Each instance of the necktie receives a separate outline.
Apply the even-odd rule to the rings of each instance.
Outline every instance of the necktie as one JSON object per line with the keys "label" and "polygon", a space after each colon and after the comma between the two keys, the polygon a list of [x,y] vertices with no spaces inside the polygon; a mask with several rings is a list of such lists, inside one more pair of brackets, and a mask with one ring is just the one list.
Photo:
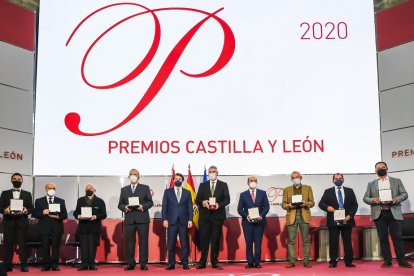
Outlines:
{"label": "necktie", "polygon": [[211,194],[211,196],[214,196],[215,186],[215,181],[212,181]]}
{"label": "necktie", "polygon": [[338,197],[339,209],[344,209],[344,205],[343,198],[341,190],[341,187],[339,187],[338,190]]}
{"label": "necktie", "polygon": [[136,192],[135,191],[136,186],[132,185],[132,193]]}
{"label": "necktie", "polygon": [[255,197],[254,190],[251,191],[251,197],[254,204],[255,202]]}
{"label": "necktie", "polygon": [[180,189],[177,189],[177,197],[178,203],[180,200],[181,196]]}
{"label": "necktie", "polygon": [[54,203],[52,201],[52,197],[49,197],[49,204],[50,204]]}

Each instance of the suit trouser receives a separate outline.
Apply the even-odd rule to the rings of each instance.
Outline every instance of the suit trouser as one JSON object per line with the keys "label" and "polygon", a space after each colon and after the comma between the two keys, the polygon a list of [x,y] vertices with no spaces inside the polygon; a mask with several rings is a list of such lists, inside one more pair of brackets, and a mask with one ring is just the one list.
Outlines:
{"label": "suit trouser", "polygon": [[91,267],[95,266],[95,260],[98,243],[100,235],[101,234],[92,234],[89,233],[85,234],[79,234],[80,247],[81,251],[81,265],[83,266],[87,266]]}
{"label": "suit trouser", "polygon": [[[57,268],[59,264],[59,257],[60,245],[62,234],[63,233],[54,233],[50,234],[43,234],[41,235],[42,245],[42,257],[43,267],[47,268],[48,267]],[[49,253],[51,252],[52,254]]]}
{"label": "suit trouser", "polygon": [[338,254],[339,236],[341,233],[342,238],[345,256],[344,255],[344,260],[345,264],[352,264],[353,258],[353,252],[351,234],[352,236],[352,226],[346,225],[342,226],[336,226],[328,228],[329,232],[329,249],[330,263],[337,263]]}
{"label": "suit trouser", "polygon": [[28,258],[26,242],[27,242],[28,230],[28,224],[24,226],[20,226],[16,224],[14,225],[3,225],[4,229],[4,263],[6,267],[12,266],[12,261],[14,250],[14,245],[17,237],[17,241],[19,248],[19,255],[20,265],[23,266],[27,265],[27,260]]}
{"label": "suit trouser", "polygon": [[296,262],[295,248],[294,248],[296,240],[298,229],[299,228],[301,234],[303,246],[304,261],[307,262],[309,261],[309,237],[308,239],[309,233],[309,224],[305,222],[304,221],[300,210],[296,210],[296,217],[294,222],[292,225],[288,225],[288,234],[289,238],[288,243],[288,256],[289,262]]}
{"label": "suit trouser", "polygon": [[215,221],[205,220],[200,220],[199,223],[200,245],[201,253],[201,257],[199,261],[200,265],[205,265],[207,261],[209,247],[211,243],[210,256],[210,260],[213,266],[218,263],[219,247],[220,240],[222,236],[222,229],[223,221],[218,221],[220,222]]}
{"label": "suit trouser", "polygon": [[[261,248],[262,240],[265,224],[263,223],[257,223],[243,222],[242,225],[244,235],[246,244],[246,258],[249,264],[259,264],[261,260]],[[253,245],[254,247],[254,255],[253,252]]]}
{"label": "suit trouser", "polygon": [[183,265],[188,265],[189,247],[188,233],[188,229],[187,224],[182,225],[178,222],[174,225],[170,225],[167,229],[167,238],[168,260],[168,264],[174,266],[176,263],[175,254],[176,256],[176,251],[177,233],[179,236],[181,247],[181,261]]}
{"label": "suit trouser", "polygon": [[374,221],[376,225],[378,235],[380,240],[381,252],[383,258],[385,262],[391,262],[392,258],[390,246],[389,241],[388,234],[390,234],[392,239],[398,263],[401,264],[405,262],[405,255],[402,240],[402,220],[395,220],[391,212],[382,210],[379,218]]}
{"label": "suit trouser", "polygon": [[145,265],[148,261],[148,241],[149,227],[149,223],[138,223],[134,224],[125,224],[126,245],[127,251],[127,261],[128,265],[134,266],[136,265],[135,256],[136,238],[136,234],[138,231],[139,247],[139,261],[140,265]]}

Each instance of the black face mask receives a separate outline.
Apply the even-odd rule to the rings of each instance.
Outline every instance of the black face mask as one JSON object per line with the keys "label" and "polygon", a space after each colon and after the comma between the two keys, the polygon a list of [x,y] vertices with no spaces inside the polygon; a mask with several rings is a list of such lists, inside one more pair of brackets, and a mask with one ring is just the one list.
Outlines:
{"label": "black face mask", "polygon": [[89,190],[86,190],[85,192],[86,196],[92,196],[93,195],[93,191]]}
{"label": "black face mask", "polygon": [[377,175],[382,177],[386,175],[387,175],[387,173],[386,169],[381,169],[377,170]]}
{"label": "black face mask", "polygon": [[16,188],[20,188],[22,184],[22,182],[20,181],[12,181],[13,187]]}

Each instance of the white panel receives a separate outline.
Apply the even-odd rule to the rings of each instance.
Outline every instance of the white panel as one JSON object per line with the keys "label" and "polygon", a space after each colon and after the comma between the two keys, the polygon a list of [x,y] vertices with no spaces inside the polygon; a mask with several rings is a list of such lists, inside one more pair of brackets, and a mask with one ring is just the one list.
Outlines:
{"label": "white panel", "polygon": [[44,188],[47,183],[52,182],[56,184],[57,186],[56,192],[56,196],[64,199],[65,201],[69,219],[70,218],[73,218],[73,211],[75,210],[78,197],[78,177],[35,177],[35,190],[34,195],[36,199],[45,196],[45,190]]}
{"label": "white panel", "polygon": [[30,51],[2,42],[0,42],[0,83],[19,88],[25,90],[33,91],[34,77],[34,53]]}
{"label": "white panel", "polygon": [[382,152],[384,161],[388,163],[389,169],[394,171],[409,170],[414,169],[414,127],[397,130],[382,133]]}
{"label": "white panel", "polygon": [[24,132],[33,133],[33,93],[25,92],[21,90],[0,84],[0,127],[16,130]]}
{"label": "white panel", "polygon": [[387,50],[382,51],[378,53],[379,84],[379,87],[381,91],[414,82],[414,42],[410,42]]}
{"label": "white panel", "polygon": [[414,213],[414,196],[413,198],[414,192],[414,185],[412,185],[414,182],[414,170],[413,170],[408,171],[395,173],[390,173],[389,172],[390,176],[396,177],[401,179],[406,190],[408,194],[408,199],[402,203],[402,209],[403,213]]}
{"label": "white panel", "polygon": [[0,167],[1,172],[10,172],[8,173],[20,172],[21,174],[32,175],[32,167],[33,145],[33,135],[4,129],[0,129]]}
{"label": "white panel", "polygon": [[414,111],[413,107],[414,99],[414,84],[393,89],[380,93],[380,106],[381,130],[384,131],[412,126],[414,126]]}
{"label": "white panel", "polygon": [[0,192],[4,190],[7,190],[13,188],[12,186],[11,179],[11,175],[16,172],[21,173],[23,176],[23,180],[22,189],[31,192],[33,198],[33,194],[32,192],[33,190],[33,181],[32,177],[28,175],[24,175],[21,171],[16,170],[11,173],[0,173]]}

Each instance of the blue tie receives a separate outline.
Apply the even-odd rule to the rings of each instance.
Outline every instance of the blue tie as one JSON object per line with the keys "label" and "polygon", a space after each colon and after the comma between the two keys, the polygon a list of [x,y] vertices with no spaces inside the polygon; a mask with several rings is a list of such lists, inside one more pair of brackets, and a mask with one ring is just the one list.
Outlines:
{"label": "blue tie", "polygon": [[342,197],[341,187],[338,187],[338,193],[339,205],[339,209],[344,209],[343,196]]}

